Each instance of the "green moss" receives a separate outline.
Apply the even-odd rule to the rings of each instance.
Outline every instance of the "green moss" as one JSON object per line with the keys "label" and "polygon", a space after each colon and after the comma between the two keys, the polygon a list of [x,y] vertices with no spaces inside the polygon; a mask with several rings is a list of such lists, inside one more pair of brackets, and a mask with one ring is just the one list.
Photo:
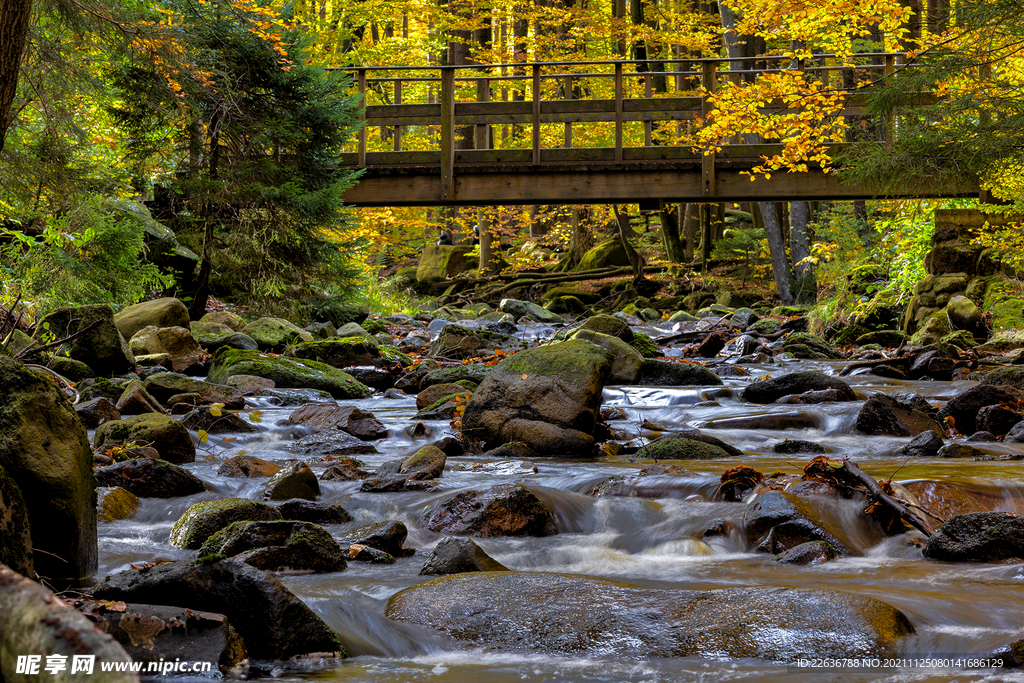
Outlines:
{"label": "green moss", "polygon": [[630,266],[628,258],[620,240],[614,238],[605,241],[588,250],[581,258],[577,270],[582,271],[611,266]]}
{"label": "green moss", "polygon": [[630,346],[637,350],[646,358],[654,358],[662,356],[663,352],[653,340],[652,338],[642,333],[634,331],[632,340],[628,342]]}
{"label": "green moss", "polygon": [[155,446],[163,459],[173,463],[195,462],[195,448],[187,429],[178,421],[167,415],[159,413],[148,413],[120,420],[106,422],[97,428],[94,437],[94,447],[121,445],[129,443]]}
{"label": "green moss", "polygon": [[343,371],[314,360],[274,357],[255,351],[247,351],[222,347],[215,352],[209,374],[209,381],[222,383],[231,375],[245,374],[272,379],[278,388],[309,388],[327,391],[335,398],[348,399],[369,397],[373,391]]}
{"label": "green moss", "polygon": [[367,365],[380,356],[377,344],[372,338],[361,336],[353,336],[326,340],[298,343],[290,351],[290,355],[300,359],[305,359],[319,361],[338,368],[361,365]]}
{"label": "green moss", "polygon": [[463,380],[479,383],[483,381],[493,368],[483,365],[464,365],[437,369],[428,373],[421,381],[420,386],[421,390],[437,384],[453,384]]}
{"label": "green moss", "polygon": [[389,346],[378,346],[380,357],[391,363],[400,365],[402,368],[411,366],[413,362],[412,358],[398,350],[397,348]]}
{"label": "green moss", "polygon": [[609,315],[594,315],[589,318],[583,323],[582,328],[616,337],[628,343],[632,342],[634,338],[634,333],[626,323],[619,319]]}
{"label": "green moss", "polygon": [[464,387],[467,391],[471,392],[475,391],[479,387],[479,383],[466,379],[462,379],[454,383]]}
{"label": "green moss", "polygon": [[643,448],[637,455],[640,458],[649,458],[657,461],[672,460],[706,460],[730,457],[728,453],[720,447],[699,441],[680,437],[669,437],[660,439]]}
{"label": "green moss", "polygon": [[468,400],[471,393],[468,392],[464,393],[453,393],[443,397],[434,402],[417,413],[417,416],[424,414],[441,407],[457,396],[466,396]]}
{"label": "green moss", "polygon": [[589,375],[592,367],[602,364],[611,364],[611,353],[583,339],[572,339],[567,341],[527,350],[501,362],[506,372],[523,375],[538,375],[554,378],[572,386],[577,385],[581,379]]}
{"label": "green moss", "polygon": [[782,321],[777,318],[762,318],[751,325],[750,330],[761,335],[770,335],[779,332],[782,328]]}
{"label": "green moss", "polygon": [[82,400],[86,401],[101,397],[108,399],[115,404],[122,394],[125,386],[129,380],[114,380],[103,378],[95,379],[95,383],[85,388],[81,393]]}
{"label": "green moss", "polygon": [[238,521],[258,521],[281,520],[281,513],[276,507],[242,498],[229,498],[216,501],[205,501],[191,505],[172,527],[169,542],[178,547],[189,549],[198,549],[212,535]]}
{"label": "green moss", "polygon": [[971,379],[976,379],[983,384],[990,385],[1007,385],[1015,387],[1019,389],[1024,389],[1024,367],[1018,366],[1014,367],[1003,367],[994,369],[987,372],[971,376]]}
{"label": "green moss", "polygon": [[783,350],[798,358],[822,360],[835,359],[840,359],[841,355],[816,337],[806,333],[797,333],[789,336],[783,343]]}

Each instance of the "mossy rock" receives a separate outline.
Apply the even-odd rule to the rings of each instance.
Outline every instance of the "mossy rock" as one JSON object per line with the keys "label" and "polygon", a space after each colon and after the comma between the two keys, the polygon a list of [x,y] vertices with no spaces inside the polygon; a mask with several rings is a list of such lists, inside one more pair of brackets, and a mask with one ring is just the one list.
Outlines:
{"label": "mossy rock", "polygon": [[796,357],[820,360],[841,359],[841,355],[816,337],[806,333],[795,333],[785,339],[782,346],[783,350],[792,354]]}
{"label": "mossy rock", "polygon": [[237,389],[219,384],[204,381],[182,374],[170,372],[155,373],[147,377],[144,383],[145,390],[159,401],[165,403],[173,396],[183,394],[198,394],[203,401],[211,403],[218,402],[228,403],[239,400],[241,396]]}
{"label": "mossy rock", "polygon": [[557,298],[567,296],[573,297],[587,305],[592,305],[597,303],[601,300],[601,296],[595,293],[587,292],[582,291],[575,287],[567,286],[555,286],[545,292],[541,297],[540,301],[545,304],[550,301]]}
{"label": "mossy rock", "polygon": [[105,378],[97,378],[94,383],[81,390],[81,399],[83,402],[98,398],[105,398],[115,404],[124,392],[124,388],[128,384],[129,380],[124,378],[116,378],[113,380]]}
{"label": "mossy rock", "polygon": [[269,521],[282,519],[281,512],[274,506],[242,498],[229,498],[216,501],[206,501],[192,504],[175,523],[172,528],[169,540],[170,544],[182,548],[195,550],[200,548],[206,540],[219,531],[238,521]]}
{"label": "mossy rock", "polygon": [[795,316],[800,316],[806,314],[809,309],[805,306],[778,306],[771,309],[770,315],[774,317],[785,318]]}
{"label": "mossy rock", "polygon": [[25,576],[34,576],[34,569],[31,532],[28,511],[23,495],[16,483],[0,465],[0,563]]}
{"label": "mossy rock", "polygon": [[155,413],[148,413],[120,420],[106,422],[97,428],[94,437],[94,447],[98,448],[133,443],[139,445],[152,445],[159,453],[161,458],[175,464],[195,462],[195,448],[187,429],[178,421],[167,415]]}
{"label": "mossy rock", "polygon": [[374,335],[388,332],[387,327],[383,322],[375,318],[368,318],[361,323],[362,326],[369,334]]}
{"label": "mossy rock", "polygon": [[659,346],[654,342],[652,338],[645,334],[633,331],[633,338],[626,343],[641,353],[644,358],[656,358],[662,356],[663,352]]}
{"label": "mossy rock", "polygon": [[409,356],[403,353],[394,347],[383,345],[377,347],[380,358],[392,365],[398,365],[404,368],[411,366],[414,360]]}
{"label": "mossy rock", "polygon": [[296,358],[319,361],[337,368],[370,365],[381,356],[376,342],[369,337],[361,336],[354,336],[327,340],[299,343],[290,349],[289,354]]}
{"label": "mossy rock", "polygon": [[396,273],[396,278],[409,281],[410,282],[416,282],[417,277],[418,266],[407,266],[399,269]]}
{"label": "mossy rock", "polygon": [[576,270],[583,271],[614,266],[629,266],[630,264],[628,256],[620,240],[615,237],[600,243],[589,250],[582,256]]}
{"label": "mossy rock", "polygon": [[414,419],[419,420],[449,420],[453,418],[457,410],[457,404],[454,400],[456,397],[463,396],[467,402],[472,395],[472,392],[458,392],[443,397],[434,402],[416,413]]}
{"label": "mossy rock", "polygon": [[778,333],[782,328],[782,323],[781,319],[768,317],[769,318],[762,318],[754,323],[748,328],[748,332],[753,332],[759,335],[770,335]]}
{"label": "mossy rock", "polygon": [[312,320],[331,322],[337,329],[349,323],[362,323],[369,316],[370,312],[366,304],[357,302],[348,302],[336,299],[328,299],[324,298],[309,302],[308,306]]}
{"label": "mossy rock", "polygon": [[481,384],[493,368],[485,365],[464,365],[437,369],[426,374],[420,382],[420,391],[436,384],[452,384],[466,380]]}
{"label": "mossy rock", "polygon": [[306,388],[327,391],[336,399],[347,399],[366,398],[372,394],[372,390],[346,373],[327,364],[312,360],[267,356],[257,351],[240,350],[222,347],[213,354],[208,378],[210,382],[222,383],[233,375],[251,375],[272,380],[278,389],[287,388]]}
{"label": "mossy rock", "polygon": [[429,245],[424,249],[417,267],[416,280],[422,284],[432,284],[443,281],[447,278],[472,269],[475,265],[469,255],[472,250],[471,246],[457,245],[436,245]]}
{"label": "mossy rock", "polygon": [[233,331],[239,332],[244,329],[248,323],[245,319],[238,315],[229,311],[216,311],[207,313],[197,322],[201,322],[225,325]]}
{"label": "mossy rock", "polygon": [[675,312],[669,317],[668,322],[696,322],[697,318],[684,310],[680,310]]}
{"label": "mossy rock", "polygon": [[86,363],[73,359],[60,356],[56,356],[51,359],[48,366],[51,370],[74,382],[78,382],[82,380],[95,377],[95,372]]}
{"label": "mossy rock", "polygon": [[108,523],[129,518],[133,516],[140,506],[140,499],[134,494],[124,488],[116,487],[103,487],[97,489],[98,501],[97,505],[99,521]]}
{"label": "mossy rock", "polygon": [[247,564],[266,571],[281,571],[286,569],[296,571],[335,572],[343,570],[347,565],[341,548],[329,533],[315,523],[293,520],[277,520],[273,521],[238,521],[219,531],[206,540],[197,553],[199,557],[218,555],[226,557],[236,557]]}
{"label": "mossy rock", "polygon": [[256,341],[261,350],[276,351],[283,351],[287,346],[301,342],[311,342],[315,340],[310,333],[287,320],[279,318],[264,317],[250,323],[241,331]]}
{"label": "mossy rock", "polygon": [[613,316],[609,315],[599,314],[588,318],[581,327],[589,330],[616,337],[627,343],[631,343],[634,338],[634,333],[627,323]]}
{"label": "mossy rock", "polygon": [[574,296],[560,296],[549,300],[545,303],[545,308],[555,314],[562,314],[579,315],[583,313],[587,310],[587,306],[578,298]]}
{"label": "mossy rock", "polygon": [[663,437],[649,444],[638,452],[637,457],[644,459],[653,459],[657,461],[676,460],[708,460],[732,457],[727,451],[716,445],[682,437]]}
{"label": "mossy rock", "polygon": [[1013,367],[1003,367],[994,369],[983,373],[973,374],[970,378],[987,385],[1006,385],[1015,387],[1024,390],[1024,367],[1018,366]]}
{"label": "mossy rock", "polygon": [[954,347],[959,350],[966,351],[975,347],[977,342],[972,334],[965,330],[959,330],[942,337],[939,343],[940,348]]}
{"label": "mossy rock", "polygon": [[100,376],[118,375],[131,370],[136,362],[127,342],[115,325],[113,308],[105,303],[80,307],[60,309],[44,317],[37,326],[33,337],[42,341],[45,336],[60,340],[96,325],[63,345],[67,356],[85,363]]}
{"label": "mossy rock", "polygon": [[856,338],[857,345],[862,348],[869,345],[876,345],[889,348],[897,347],[903,344],[907,338],[906,334],[898,330],[877,330],[879,331],[869,332]]}
{"label": "mossy rock", "polygon": [[154,326],[158,328],[180,327],[188,329],[190,325],[190,319],[187,307],[180,300],[170,297],[165,297],[139,303],[129,306],[117,313],[114,317],[115,324],[125,339],[130,339],[139,331],[149,326]]}
{"label": "mossy rock", "polygon": [[941,339],[950,333],[948,323],[945,312],[941,310],[930,315],[910,338],[911,343],[926,346],[939,343]]}

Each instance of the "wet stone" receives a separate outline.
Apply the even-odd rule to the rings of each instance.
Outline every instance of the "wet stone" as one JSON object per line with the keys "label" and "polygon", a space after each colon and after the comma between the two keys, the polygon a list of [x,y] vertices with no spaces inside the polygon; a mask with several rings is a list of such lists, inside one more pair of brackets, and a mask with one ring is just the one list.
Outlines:
{"label": "wet stone", "polygon": [[961,442],[954,442],[941,447],[936,454],[940,458],[983,458],[987,455],[982,451],[974,447]]}
{"label": "wet stone", "polygon": [[300,499],[291,499],[276,506],[285,520],[293,520],[309,522],[316,524],[341,524],[351,522],[353,517],[341,504],[317,502]]}
{"label": "wet stone", "polygon": [[828,448],[815,442],[799,440],[787,440],[774,444],[772,448],[773,452],[783,454],[810,453],[817,453],[821,454],[831,452]]}
{"label": "wet stone", "polygon": [[320,488],[316,476],[306,463],[301,461],[290,464],[273,476],[264,489],[262,496],[264,500],[287,500],[293,498],[300,498],[308,500],[314,500],[320,495]]}
{"label": "wet stone", "polygon": [[396,559],[393,555],[381,550],[367,545],[357,544],[351,544],[347,551],[347,555],[350,560],[375,564],[383,564],[388,565],[396,563]]}
{"label": "wet stone", "polygon": [[424,563],[419,575],[443,575],[467,572],[490,571],[509,571],[506,567],[489,556],[479,545],[469,538],[453,537],[449,536],[441,539],[434,547]]}
{"label": "wet stone", "polygon": [[822,564],[840,558],[843,554],[837,547],[826,541],[811,541],[797,546],[777,556],[775,560],[781,564],[812,565]]}
{"label": "wet stone", "polygon": [[379,452],[373,445],[359,439],[339,429],[331,429],[303,437],[287,447],[289,451],[299,456],[307,457],[324,456],[341,457],[358,455],[375,454]]}
{"label": "wet stone", "polygon": [[283,468],[279,465],[253,456],[239,455],[228,459],[221,464],[217,472],[218,476],[234,478],[271,477],[276,474]]}
{"label": "wet stone", "polygon": [[95,470],[95,478],[98,486],[118,486],[140,497],[150,497],[167,498],[185,496],[205,491],[205,485],[198,477],[187,470],[162,460],[142,458],[122,462]]}
{"label": "wet stone", "polygon": [[389,554],[395,557],[402,557],[414,553],[414,549],[406,549],[402,547],[408,535],[408,530],[404,523],[397,521],[383,521],[346,531],[343,535],[342,546],[350,546],[354,545],[367,546]]}
{"label": "wet stone", "polygon": [[519,484],[510,483],[497,485],[484,491],[470,490],[461,492],[437,502],[428,508],[424,515],[422,524],[431,531],[456,535],[501,536],[547,536],[557,533],[552,510],[527,488]]}
{"label": "wet stone", "polygon": [[374,475],[347,461],[340,462],[333,463],[327,467],[320,477],[320,481],[358,481],[370,478]]}
{"label": "wet stone", "polygon": [[938,454],[944,443],[941,436],[932,431],[926,431],[921,433],[900,449],[899,453],[912,457],[932,457]]}
{"label": "wet stone", "polygon": [[1024,520],[1011,513],[1003,512],[978,512],[955,516],[946,521],[929,540],[923,552],[926,558],[948,561],[978,561],[989,562],[1024,558]]}

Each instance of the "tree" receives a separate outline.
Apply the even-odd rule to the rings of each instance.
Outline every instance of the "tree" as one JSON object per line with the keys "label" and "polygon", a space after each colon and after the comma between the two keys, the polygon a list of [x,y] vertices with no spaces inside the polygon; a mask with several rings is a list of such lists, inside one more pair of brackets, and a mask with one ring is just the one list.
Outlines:
{"label": "tree", "polygon": [[337,157],[356,126],[359,102],[350,95],[345,76],[324,70],[311,59],[309,37],[280,16],[241,0],[202,4],[180,3],[163,23],[175,42],[158,44],[157,58],[143,51],[154,46],[148,41],[137,46],[135,59],[122,65],[114,77],[123,101],[112,110],[128,134],[139,165],[149,162],[160,153],[169,153],[172,162],[157,179],[166,190],[163,210],[203,257],[194,291],[193,314],[202,315],[212,285],[251,301],[286,303],[343,283],[352,273],[341,252],[346,224],[340,195],[354,180],[348,172],[338,171]]}
{"label": "tree", "polygon": [[0,151],[2,151],[7,132],[10,126],[10,110],[17,91],[18,76],[29,27],[32,10],[32,0],[5,0],[0,9]]}

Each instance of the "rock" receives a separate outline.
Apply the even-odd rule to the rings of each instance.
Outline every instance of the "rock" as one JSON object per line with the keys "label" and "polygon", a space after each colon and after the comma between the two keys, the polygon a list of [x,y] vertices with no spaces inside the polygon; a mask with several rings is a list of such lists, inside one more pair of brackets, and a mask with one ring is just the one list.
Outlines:
{"label": "rock", "polygon": [[942,526],[929,540],[923,551],[925,557],[936,560],[955,561],[973,561],[994,562],[1012,559],[1019,560],[1024,558],[1024,520],[1011,513],[1003,512],[977,512],[955,516],[946,521]]}
{"label": "rock", "polygon": [[697,353],[701,358],[714,358],[725,348],[731,335],[725,331],[716,331],[710,333],[702,340],[698,346]]}
{"label": "rock", "polygon": [[1024,443],[1024,423],[1017,423],[1004,437],[1004,443]]}
{"label": "rock", "polygon": [[98,522],[112,522],[129,518],[134,515],[140,504],[139,498],[125,488],[118,486],[102,487],[97,489],[98,501],[97,507],[98,513]]}
{"label": "rock", "polygon": [[506,567],[492,558],[477,544],[472,539],[453,537],[449,536],[441,539],[434,547],[424,563],[419,575],[444,575],[468,572],[491,571],[509,571]]}
{"label": "rock", "polygon": [[939,451],[943,446],[943,438],[938,433],[928,430],[919,434],[906,445],[899,450],[901,454],[911,457],[932,457],[937,455]]}
{"label": "rock", "polygon": [[748,308],[740,307],[733,313],[730,323],[733,328],[744,330],[759,320],[760,316],[755,312]]}
{"label": "rock", "polygon": [[209,382],[222,382],[232,375],[247,374],[273,380],[277,388],[306,388],[328,391],[335,399],[347,399],[366,398],[372,394],[372,390],[353,379],[350,375],[330,366],[316,361],[269,356],[255,351],[245,351],[222,347],[214,353],[208,378]]}
{"label": "rock", "polygon": [[485,643],[497,651],[646,661],[658,658],[697,657],[720,659],[724,657],[755,658],[777,662],[793,662],[812,653],[818,657],[862,657],[895,653],[903,637],[915,631],[905,615],[887,604],[865,596],[814,589],[767,587],[728,588],[708,591],[644,588],[596,577],[525,572],[467,573],[438,578],[395,594],[385,611],[388,618],[427,626],[466,643]]}
{"label": "rock", "polygon": [[172,498],[204,492],[206,488],[202,480],[187,470],[165,461],[146,458],[139,458],[125,461],[97,469],[95,473],[97,486],[119,486],[140,497]]}
{"label": "rock", "polygon": [[430,506],[424,513],[422,525],[434,532],[456,535],[502,536],[547,536],[557,533],[552,510],[527,487],[512,483],[496,485],[484,491],[467,490],[448,497]]}
{"label": "rock", "polygon": [[248,655],[243,641],[224,615],[178,607],[86,600],[76,605],[79,610],[90,615],[99,629],[113,637],[125,650],[133,662],[158,664],[167,661],[170,665],[186,656],[188,661],[209,663],[218,667],[213,670],[230,677],[237,677],[248,673]]}
{"label": "rock", "polygon": [[145,390],[142,382],[135,378],[127,384],[121,396],[117,401],[116,406],[117,412],[122,415],[139,415],[153,413],[163,414],[165,411],[158,401]]}
{"label": "rock", "polygon": [[418,387],[420,391],[437,384],[447,384],[458,383],[465,380],[476,383],[477,385],[481,384],[492,371],[491,367],[483,365],[462,365],[458,366],[433,369],[425,373],[419,382]]}
{"label": "rock", "polygon": [[84,426],[88,429],[94,429],[105,422],[121,419],[121,415],[112,402],[102,396],[76,405],[75,404],[74,408]]}
{"label": "rock", "polygon": [[999,385],[1012,387],[1020,390],[1024,390],[1024,368],[1020,367],[1000,367],[986,372],[971,375],[971,379],[977,379],[981,384],[988,385]]}
{"label": "rock", "polygon": [[897,330],[879,330],[859,335],[854,342],[859,346],[863,346],[873,344],[888,348],[893,348],[901,346],[906,340],[906,334]]}
{"label": "rock", "polygon": [[399,469],[400,474],[406,475],[408,479],[416,480],[431,479],[441,476],[443,472],[446,459],[446,455],[442,450],[432,445],[422,446],[415,454],[405,459]]}
{"label": "rock", "polygon": [[485,441],[488,448],[512,441],[523,442],[539,454],[577,455],[589,453],[594,441],[593,436],[603,388],[612,364],[611,356],[606,350],[579,339],[526,350],[504,360],[494,368],[469,400],[461,419],[464,434]]}
{"label": "rock", "polygon": [[225,615],[241,635],[252,659],[285,659],[297,655],[312,653],[342,653],[343,649],[335,634],[321,619],[270,574],[237,561],[221,559],[178,561],[119,573],[106,578],[93,589],[93,596],[99,599],[164,605],[212,610]]}
{"label": "rock", "polygon": [[246,334],[239,332],[217,335],[201,335],[197,336],[197,340],[202,346],[214,351],[222,347],[226,347],[241,350],[256,350],[260,347],[257,342]]}
{"label": "rock", "polygon": [[210,536],[237,521],[268,521],[279,520],[283,517],[277,507],[241,498],[230,498],[214,501],[206,501],[194,504],[177,520],[171,530],[169,543],[177,547],[194,550],[199,548]]}
{"label": "rock", "polygon": [[277,386],[273,381],[265,378],[246,375],[234,375],[227,378],[226,385],[237,390],[244,396],[259,394],[260,390],[273,389]]}
{"label": "rock", "polygon": [[806,333],[793,333],[782,342],[783,351],[788,352],[796,358],[818,360],[832,360],[841,359],[842,355],[813,335]]}
{"label": "rock", "polygon": [[998,386],[981,384],[969,388],[958,394],[945,405],[939,412],[939,420],[952,416],[957,432],[968,436],[978,430],[976,419],[979,411],[986,406],[1005,403],[1013,405],[1024,398],[1024,393],[1010,386]]}
{"label": "rock", "polygon": [[978,429],[986,431],[998,436],[1002,436],[1010,432],[1013,427],[1024,420],[1024,414],[1002,405],[990,405],[982,408],[978,411],[976,418],[976,425]]}
{"label": "rock", "polygon": [[[0,652],[5,653],[0,659],[0,679],[10,683],[34,683],[41,680],[68,681],[93,678],[79,669],[74,676],[70,675],[75,656],[91,656],[95,658],[93,673],[96,679],[105,683],[138,683],[139,677],[134,673],[113,671],[101,673],[98,662],[129,662],[130,658],[123,648],[109,635],[103,632],[82,614],[59,599],[46,588],[4,566],[0,566],[0,611],[4,616],[4,626],[0,631]],[[18,655],[41,655],[38,672],[34,673],[18,672],[17,667]],[[63,656],[68,668],[58,675],[48,673],[45,669],[47,655]]]}
{"label": "rock", "polygon": [[467,256],[473,247],[458,245],[434,245],[426,246],[421,256],[417,267],[416,278],[420,284],[433,284],[476,267],[474,262]]}
{"label": "rock", "polygon": [[589,317],[581,326],[581,329],[585,329],[616,337],[627,343],[632,343],[634,334],[628,324],[615,317],[602,314]]}
{"label": "rock", "polygon": [[707,429],[722,429],[775,430],[780,431],[802,429],[813,429],[821,427],[820,416],[800,411],[792,411],[790,412],[774,412],[760,415],[744,416],[729,418],[720,418],[707,421],[703,426]]}
{"label": "rock", "polygon": [[910,338],[910,342],[924,346],[928,346],[939,343],[950,331],[945,316],[940,313],[928,318]]}
{"label": "rock", "polygon": [[203,320],[190,323],[189,328],[192,334],[197,341],[204,339],[219,337],[231,334],[235,331],[233,328],[227,325],[220,323]]}
{"label": "rock", "polygon": [[953,442],[940,448],[936,455],[942,458],[981,458],[985,457],[985,452],[964,443],[957,442]]}
{"label": "rock", "polygon": [[262,496],[263,500],[286,500],[294,498],[300,498],[308,500],[314,500],[320,495],[320,489],[317,478],[306,463],[299,461],[286,466],[280,471],[274,475],[264,488]]}
{"label": "rock", "polygon": [[926,414],[885,394],[874,394],[868,398],[858,415],[856,424],[858,430],[866,434],[892,436],[916,436],[925,431],[930,431],[938,435],[942,434],[942,427]]}
{"label": "rock", "polygon": [[416,406],[418,410],[422,410],[441,400],[457,394],[461,395],[466,393],[466,389],[462,384],[447,383],[432,385],[419,392],[416,397]]}
{"label": "rock", "polygon": [[185,327],[166,327],[160,328],[149,326],[138,331],[129,339],[129,346],[135,356],[142,356],[167,353],[174,359],[185,357],[195,357],[203,352],[189,329]]}
{"label": "rock", "polygon": [[308,522],[316,524],[341,524],[351,522],[353,516],[340,504],[336,503],[332,504],[298,499],[291,499],[277,506],[284,519]]}
{"label": "rock", "polygon": [[35,575],[33,557],[32,540],[28,509],[23,496],[15,481],[9,477],[4,469],[0,465],[0,565],[6,565],[20,574]]}
{"label": "rock", "polygon": [[663,361],[644,358],[640,371],[635,383],[640,386],[719,386],[723,384],[722,380],[711,370],[697,363]]}
{"label": "rock", "polygon": [[799,440],[790,440],[789,439],[776,443],[772,448],[773,452],[781,454],[814,453],[820,453],[822,454],[832,452],[823,445],[814,442]]}
{"label": "rock", "polygon": [[668,460],[706,460],[730,457],[730,453],[714,444],[692,439],[669,435],[661,437],[643,448],[638,452],[637,457],[644,459],[653,459],[657,461]]}
{"label": "rock", "polygon": [[310,403],[302,406],[291,414],[288,419],[291,424],[299,424],[311,427],[323,431],[336,428],[360,439],[367,441],[385,438],[389,435],[388,429],[370,413],[351,405],[341,406],[332,404]]}
{"label": "rock", "polygon": [[502,299],[499,305],[499,309],[503,312],[511,315],[518,320],[524,317],[526,317],[537,322],[553,324],[564,324],[565,320],[561,316],[538,305],[530,302],[521,301],[513,299]]}
{"label": "rock", "polygon": [[800,394],[792,394],[784,396],[773,402],[776,404],[789,404],[814,405],[825,403],[839,402],[843,400],[843,395],[837,390],[832,388],[814,391],[807,391]]}
{"label": "rock", "polygon": [[401,522],[395,521],[383,521],[359,527],[345,532],[341,545],[346,546],[357,545],[371,547],[389,554],[395,557],[403,557],[414,552],[402,547],[408,535],[407,527]]}
{"label": "rock", "polygon": [[297,344],[289,350],[289,355],[298,358],[318,361],[336,368],[344,368],[352,366],[365,366],[378,364],[380,357],[380,352],[376,343],[372,338],[364,336],[355,336],[346,338],[307,342]]}
{"label": "rock", "polygon": [[146,327],[167,328],[175,327],[188,329],[191,325],[187,307],[179,300],[175,298],[161,298],[129,306],[116,314],[113,319],[116,326],[125,339],[130,339]]}
{"label": "rock", "polygon": [[984,328],[982,311],[968,297],[961,295],[951,297],[945,308],[948,321],[952,329],[965,330],[973,332],[981,332]]}
{"label": "rock", "polygon": [[244,409],[245,403],[240,391],[236,388],[204,381],[178,373],[168,372],[153,374],[146,378],[144,385],[147,392],[160,402],[167,403],[174,395],[189,394],[197,394],[200,398],[200,403],[221,403],[228,409]]}
{"label": "rock", "polygon": [[202,406],[191,411],[182,418],[181,424],[188,429],[194,431],[202,430],[209,434],[238,433],[254,433],[259,431],[257,427],[236,414],[222,411],[220,415],[213,415],[209,406]]}
{"label": "rock", "polygon": [[281,466],[254,456],[238,455],[228,459],[221,464],[217,471],[218,476],[233,478],[271,477],[282,469]]}
{"label": "rock", "polygon": [[136,361],[127,343],[115,325],[113,308],[105,303],[74,308],[60,309],[44,317],[36,327],[34,338],[41,340],[44,334],[56,339],[62,339],[91,328],[63,345],[70,358],[86,363],[99,377],[122,374],[132,369]]}
{"label": "rock", "polygon": [[304,521],[283,520],[279,521],[243,521],[235,522],[210,537],[197,552],[200,557],[219,555],[230,557],[254,567],[267,571],[312,571],[317,573],[342,571],[346,564],[341,548],[328,532],[315,524]]}
{"label": "rock", "polygon": [[[526,347],[525,343],[508,335],[501,334],[485,330],[474,330],[454,324],[444,327],[439,333],[437,338],[431,345],[427,355],[432,358],[436,358],[456,360],[464,360],[487,355],[496,350],[500,350],[504,352],[517,351]],[[560,317],[558,322],[562,322]]]}
{"label": "rock", "polygon": [[314,342],[313,335],[283,318],[263,317],[248,324],[240,331],[256,341],[260,350],[278,352],[282,351],[288,346],[301,342]]}
{"label": "rock", "polygon": [[826,563],[840,558],[843,553],[828,541],[810,541],[796,546],[786,551],[775,558],[777,562],[784,564],[807,565],[816,565]]}
{"label": "rock", "polygon": [[743,399],[751,403],[765,404],[772,403],[777,399],[790,394],[800,394],[807,391],[834,389],[838,392],[839,400],[846,401],[856,400],[856,396],[850,386],[840,379],[812,371],[807,371],[787,374],[777,378],[753,382],[745,388],[742,395]]}
{"label": "rock", "polygon": [[615,266],[629,266],[630,262],[621,241],[617,237],[602,242],[585,252],[575,270],[584,271]]}
{"label": "rock", "polygon": [[70,403],[48,376],[32,371],[16,361],[0,354],[0,466],[21,492],[27,508],[34,553],[33,566],[39,575],[54,581],[90,576],[97,568],[96,503],[92,471],[93,457],[84,428]]}
{"label": "rock", "polygon": [[329,429],[329,430],[310,435],[302,438],[288,446],[288,450],[298,456],[307,457],[321,457],[325,456],[344,457],[358,455],[375,454],[379,452],[374,446],[339,429]]}
{"label": "rock", "polygon": [[775,553],[784,552],[810,541],[824,541],[830,543],[844,555],[849,554],[850,549],[831,532],[821,527],[816,521],[817,515],[803,498],[779,491],[771,490],[756,497],[746,508],[743,518],[748,538],[755,549],[761,552]]}
{"label": "rock", "polygon": [[75,382],[95,377],[95,372],[86,364],[80,361],[61,356],[54,356],[49,362],[48,367],[55,372]]}
{"label": "rock", "polygon": [[911,378],[918,379],[927,377],[938,380],[950,380],[953,368],[953,361],[940,351],[935,349],[925,352],[918,356],[911,364],[908,373]]}
{"label": "rock", "polygon": [[608,351],[612,359],[612,366],[606,382],[616,384],[635,384],[640,373],[642,365],[646,362],[642,355],[628,344],[617,337],[581,328],[569,335],[567,339],[582,339],[603,348]]}
{"label": "rock", "polygon": [[202,322],[208,322],[221,324],[225,325],[235,331],[241,332],[248,323],[240,316],[229,311],[215,311],[206,313],[201,319]]}
{"label": "rock", "polygon": [[363,470],[356,465],[349,462],[342,462],[340,463],[333,463],[327,467],[320,477],[321,481],[359,481],[373,477],[372,473]]}
{"label": "rock", "polygon": [[986,431],[977,431],[965,440],[969,442],[989,443],[998,441],[998,437],[990,432]]}
{"label": "rock", "polygon": [[195,462],[195,447],[187,430],[181,423],[166,415],[151,413],[112,422],[108,422],[98,427],[94,437],[94,448],[106,448],[128,444],[136,444],[153,445],[158,451],[162,459],[175,464]]}
{"label": "rock", "polygon": [[524,444],[516,443],[508,443],[489,450],[481,454],[481,458],[493,460],[531,460],[539,456],[537,453]]}

